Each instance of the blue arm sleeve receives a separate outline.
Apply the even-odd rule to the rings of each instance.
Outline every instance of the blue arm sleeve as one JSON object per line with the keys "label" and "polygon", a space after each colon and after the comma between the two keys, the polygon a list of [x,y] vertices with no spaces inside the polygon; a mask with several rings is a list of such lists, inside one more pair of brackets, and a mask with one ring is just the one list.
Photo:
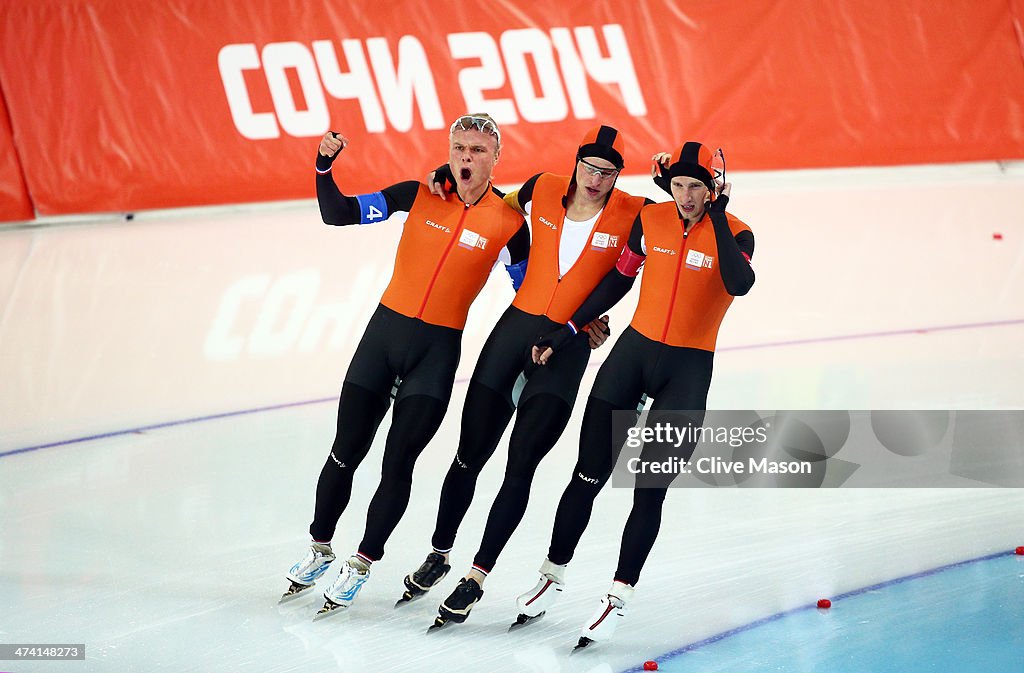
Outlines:
{"label": "blue arm sleeve", "polygon": [[505,265],[506,270],[510,277],[514,289],[518,291],[523,282],[527,268],[528,263],[528,259],[524,259],[516,264]]}
{"label": "blue arm sleeve", "polygon": [[390,210],[386,199],[383,193],[379,191],[369,194],[357,195],[356,198],[358,202],[360,211],[360,224],[372,223],[385,220],[390,216]]}

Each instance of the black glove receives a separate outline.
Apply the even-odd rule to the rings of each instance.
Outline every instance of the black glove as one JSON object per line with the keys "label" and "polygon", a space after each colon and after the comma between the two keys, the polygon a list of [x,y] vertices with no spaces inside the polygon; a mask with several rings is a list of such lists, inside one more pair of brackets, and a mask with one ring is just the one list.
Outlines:
{"label": "black glove", "polygon": [[563,325],[557,329],[537,339],[534,345],[542,350],[550,348],[556,353],[567,346],[578,333],[573,331],[568,325]]}
{"label": "black glove", "polygon": [[527,380],[529,380],[534,372],[540,367],[533,359],[532,347],[528,347],[524,355],[523,368],[523,372]]}
{"label": "black glove", "polygon": [[671,179],[669,176],[668,169],[664,165],[658,164],[658,175],[653,178],[656,185],[671,196],[672,195],[671,186]]}
{"label": "black glove", "polygon": [[566,346],[576,335],[568,325],[563,326],[538,338],[532,347],[528,347],[525,353],[523,370],[528,380],[540,365],[533,360],[533,348],[539,348],[542,352],[549,347],[555,352]]}
{"label": "black glove", "polygon": [[451,171],[449,164],[445,163],[435,169],[433,181],[441,184],[446,193],[450,193],[456,190],[457,185],[454,177]]}
{"label": "black glove", "polygon": [[724,218],[727,205],[729,201],[729,196],[725,194],[721,194],[714,199],[707,208],[708,215],[713,219],[717,217],[722,217]]}

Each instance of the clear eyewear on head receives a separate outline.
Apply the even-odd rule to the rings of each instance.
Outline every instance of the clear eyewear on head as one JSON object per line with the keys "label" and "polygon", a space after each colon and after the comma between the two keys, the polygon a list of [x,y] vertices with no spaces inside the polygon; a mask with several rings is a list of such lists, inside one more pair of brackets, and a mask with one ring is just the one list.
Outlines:
{"label": "clear eyewear on head", "polygon": [[619,171],[619,169],[611,168],[603,168],[590,163],[580,157],[579,163],[583,165],[584,169],[589,175],[598,177],[605,179],[615,176]]}
{"label": "clear eyewear on head", "polygon": [[456,120],[450,127],[450,133],[459,130],[477,130],[481,132],[495,136],[500,145],[501,139],[501,135],[497,126],[494,121],[488,118],[469,115],[464,115]]}

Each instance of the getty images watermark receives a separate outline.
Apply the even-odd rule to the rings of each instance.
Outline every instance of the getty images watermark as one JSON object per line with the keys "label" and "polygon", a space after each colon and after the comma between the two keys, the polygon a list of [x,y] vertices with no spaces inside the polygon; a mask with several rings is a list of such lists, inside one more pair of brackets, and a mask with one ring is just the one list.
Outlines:
{"label": "getty images watermark", "polygon": [[[649,456],[644,458],[638,455],[627,458],[626,469],[633,474],[701,474],[708,475],[725,474],[812,474],[813,462],[806,460],[772,460],[767,455],[749,456],[742,460],[726,459],[716,455],[705,455],[693,459],[683,455]],[[749,427],[716,427],[688,425],[679,428],[671,422],[660,422],[652,425],[629,428],[625,446],[632,449],[639,449],[646,445],[658,444],[668,446],[682,454],[685,447],[690,446],[716,444],[736,448],[752,444],[767,446],[769,439],[769,426]]]}
{"label": "getty images watermark", "polygon": [[674,411],[628,412],[613,413],[613,437],[621,441],[611,484],[620,487],[945,487],[1024,486],[1024,411]]}

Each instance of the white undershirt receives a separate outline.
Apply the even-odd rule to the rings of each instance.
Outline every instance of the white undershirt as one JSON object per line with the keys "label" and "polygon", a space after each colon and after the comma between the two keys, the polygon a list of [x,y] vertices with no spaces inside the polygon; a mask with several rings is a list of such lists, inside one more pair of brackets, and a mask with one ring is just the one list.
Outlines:
{"label": "white undershirt", "polygon": [[584,221],[578,222],[565,218],[561,235],[559,249],[559,273],[560,277],[564,276],[580,257],[590,239],[591,233],[603,209],[597,212],[594,216]]}

